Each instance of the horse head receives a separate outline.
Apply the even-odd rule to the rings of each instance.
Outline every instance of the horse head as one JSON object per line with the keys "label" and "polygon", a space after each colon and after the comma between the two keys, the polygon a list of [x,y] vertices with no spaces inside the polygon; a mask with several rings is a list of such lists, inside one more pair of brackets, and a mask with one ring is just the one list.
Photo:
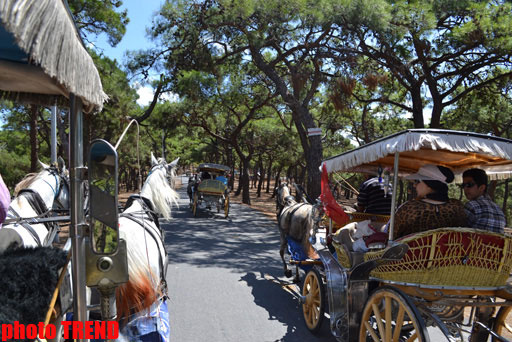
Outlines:
{"label": "horse head", "polygon": [[288,206],[293,204],[296,202],[291,193],[290,187],[289,187],[287,182],[281,182],[277,190],[276,203],[276,209],[279,217],[279,214],[285,206]]}
{"label": "horse head", "polygon": [[152,166],[159,164],[166,164],[167,170],[167,178],[171,188],[175,189],[175,180],[177,175],[176,171],[180,157],[177,158],[171,162],[167,164],[164,158],[155,158],[152,152],[151,153],[151,160]]}

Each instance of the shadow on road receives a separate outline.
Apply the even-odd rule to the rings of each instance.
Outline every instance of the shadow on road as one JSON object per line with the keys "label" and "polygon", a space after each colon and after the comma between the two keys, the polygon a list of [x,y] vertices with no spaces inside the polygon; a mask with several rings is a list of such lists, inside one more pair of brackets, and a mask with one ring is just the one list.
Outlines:
{"label": "shadow on road", "polygon": [[324,317],[324,321],[321,329],[317,335],[312,335],[306,327],[302,317],[302,312],[298,297],[300,290],[298,286],[287,281],[280,280],[267,274],[262,274],[248,273],[239,280],[246,282],[251,289],[255,304],[265,309],[268,313],[268,319],[277,321],[286,326],[286,334],[280,339],[275,341],[290,342],[305,341],[335,341],[328,328],[329,324],[328,317]]}
{"label": "shadow on road", "polygon": [[193,217],[188,206],[180,206],[180,210],[174,210],[172,220],[162,222],[161,226],[166,232],[165,243],[173,246],[169,252],[169,260],[174,263],[186,263],[198,266],[212,266],[232,268],[246,272],[257,270],[263,265],[272,265],[276,270],[281,268],[278,251],[279,241],[277,226],[263,215],[245,206],[233,204],[232,209],[233,216],[226,219],[221,215],[204,210],[199,212],[197,217]]}

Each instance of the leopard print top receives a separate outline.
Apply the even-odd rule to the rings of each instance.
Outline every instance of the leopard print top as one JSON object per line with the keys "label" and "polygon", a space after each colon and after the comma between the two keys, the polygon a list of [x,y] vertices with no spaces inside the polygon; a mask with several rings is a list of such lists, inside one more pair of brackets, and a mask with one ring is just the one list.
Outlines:
{"label": "leopard print top", "polygon": [[425,202],[421,200],[412,200],[405,203],[399,207],[395,215],[394,234],[394,239],[410,234],[437,228],[450,227],[463,227],[467,226],[467,220],[463,205],[459,200],[450,199],[448,202],[441,204],[433,204]]}

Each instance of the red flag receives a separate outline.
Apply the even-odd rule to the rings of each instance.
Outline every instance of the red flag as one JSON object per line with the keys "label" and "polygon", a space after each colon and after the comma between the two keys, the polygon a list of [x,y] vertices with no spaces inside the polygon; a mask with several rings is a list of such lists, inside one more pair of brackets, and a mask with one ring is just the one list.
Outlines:
{"label": "red flag", "polygon": [[329,186],[329,180],[327,170],[324,162],[322,166],[321,187],[321,199],[323,204],[324,210],[328,217],[329,217],[340,226],[344,226],[350,220],[349,216],[345,213],[343,209],[336,201],[333,196]]}

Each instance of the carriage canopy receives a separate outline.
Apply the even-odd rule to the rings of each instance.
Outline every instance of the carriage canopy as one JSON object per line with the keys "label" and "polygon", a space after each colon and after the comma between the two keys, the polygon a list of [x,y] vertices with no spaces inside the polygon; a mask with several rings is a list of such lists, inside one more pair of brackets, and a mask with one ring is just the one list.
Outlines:
{"label": "carriage canopy", "polygon": [[231,170],[228,166],[223,165],[219,164],[207,163],[203,163],[198,166],[198,172],[209,172],[222,174]]}
{"label": "carriage canopy", "polygon": [[79,35],[66,3],[62,0],[0,0],[0,98],[9,99],[14,101],[48,106],[55,105],[69,106],[70,92],[81,98],[85,112],[100,111],[107,96],[103,91],[99,74]]}
{"label": "carriage canopy", "polygon": [[502,179],[509,178],[512,174],[512,140],[488,135],[459,131],[454,131],[438,129],[410,129],[386,137],[352,150],[327,159],[323,162],[329,173],[338,171],[372,173],[376,174],[379,167],[393,169],[394,156],[398,151],[400,160],[399,171],[400,176],[405,176],[416,172],[422,166],[426,164],[435,164],[448,167],[453,170],[456,175],[456,181],[461,181],[461,175],[464,170],[474,167],[482,168],[486,171],[490,179]]}

